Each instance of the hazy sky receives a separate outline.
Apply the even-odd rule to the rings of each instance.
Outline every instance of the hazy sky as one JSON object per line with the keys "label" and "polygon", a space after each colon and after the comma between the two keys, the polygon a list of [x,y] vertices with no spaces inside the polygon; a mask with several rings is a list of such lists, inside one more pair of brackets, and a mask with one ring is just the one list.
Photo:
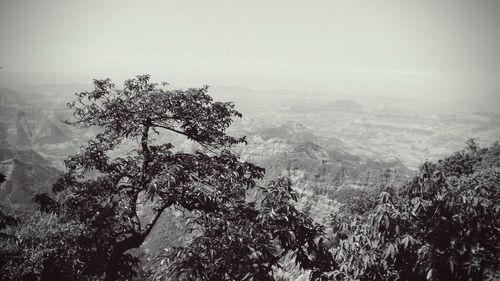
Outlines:
{"label": "hazy sky", "polygon": [[350,1],[271,1],[217,1],[133,1],[11,0],[0,0],[0,63],[3,67],[0,74],[25,72],[50,74],[51,82],[76,82],[80,79],[111,77],[120,80],[137,74],[150,73],[157,80],[165,80],[174,84],[196,86],[203,84],[241,86],[260,89],[283,89],[349,93],[458,96],[491,95],[500,94],[500,0],[484,1],[436,0]]}

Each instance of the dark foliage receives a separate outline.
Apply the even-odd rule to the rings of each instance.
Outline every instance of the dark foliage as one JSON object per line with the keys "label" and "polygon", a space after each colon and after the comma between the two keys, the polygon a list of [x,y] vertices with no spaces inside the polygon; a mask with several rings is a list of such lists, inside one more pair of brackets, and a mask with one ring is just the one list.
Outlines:
{"label": "dark foliage", "polygon": [[491,280],[498,276],[498,270],[500,266],[500,202],[500,173],[497,160],[492,160],[497,153],[498,143],[488,149],[479,149],[474,142],[470,142],[468,148],[436,163],[425,163],[417,177],[401,189],[399,194],[381,193],[378,204],[365,215],[335,216],[333,221],[334,233],[343,234],[338,245],[334,250],[336,259],[339,263],[339,269],[327,275],[333,280]]}
{"label": "dark foliage", "polygon": [[166,258],[172,263],[166,270],[168,276],[175,280],[275,280],[272,274],[273,267],[279,266],[280,259],[288,253],[294,253],[297,264],[303,269],[312,270],[311,279],[316,280],[319,271],[331,270],[334,266],[333,259],[317,238],[323,234],[323,228],[290,204],[290,200],[296,200],[296,194],[292,191],[289,180],[281,179],[275,182],[271,182],[266,188],[260,188],[261,200],[249,204],[242,201],[238,202],[225,214],[217,212],[207,213],[196,219],[195,223],[196,227],[202,227],[204,233],[186,247],[174,249]]}
{"label": "dark foliage", "polygon": [[41,212],[49,213],[53,213],[58,211],[59,207],[59,204],[46,193],[42,193],[34,196],[33,201],[37,203],[39,206]]}
{"label": "dark foliage", "polygon": [[[137,275],[139,259],[130,251],[142,245],[166,209],[176,207],[197,215],[196,224],[204,232],[183,249],[175,249],[166,272],[176,280],[198,280],[194,276],[207,280],[232,280],[239,279],[272,280],[272,267],[278,264],[280,256],[286,252],[295,252],[297,261],[303,268],[319,270],[318,266],[331,268],[333,261],[319,256],[325,253],[316,238],[322,234],[322,228],[293,207],[290,200],[295,198],[288,184],[281,181],[261,190],[266,194],[260,202],[248,202],[246,195],[264,175],[264,169],[240,160],[231,149],[232,145],[246,142],[244,137],[235,138],[225,134],[233,119],[241,116],[231,103],[215,102],[207,93],[208,87],[179,90],[171,90],[150,82],[147,75],[128,80],[120,90],[109,80],[94,80],[95,90],[76,94],[76,100],[68,105],[74,112],[74,120],[67,123],[82,128],[96,127],[100,133],[83,145],[79,153],[66,159],[67,172],[61,176],[53,187],[53,191],[58,193],[56,202],[45,194],[39,195],[33,199],[40,203],[42,212],[17,227],[9,228],[6,232],[16,238],[2,240],[5,258],[4,274],[14,280],[65,280],[129,280]],[[155,141],[154,137],[162,137],[164,132],[175,133],[199,144],[201,149],[192,153],[175,150],[172,144]],[[142,216],[140,211],[146,208],[153,210],[150,216]],[[45,231],[41,236],[34,235],[39,230]],[[194,251],[199,260],[191,256]]]}

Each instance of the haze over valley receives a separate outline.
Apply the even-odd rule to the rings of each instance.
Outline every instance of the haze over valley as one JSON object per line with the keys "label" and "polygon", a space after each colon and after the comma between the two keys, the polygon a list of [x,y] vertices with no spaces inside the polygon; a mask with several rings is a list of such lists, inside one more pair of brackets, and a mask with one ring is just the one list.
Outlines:
{"label": "haze over valley", "polygon": [[272,1],[126,1],[0,0],[0,281],[219,281],[348,281],[357,280],[394,281],[467,281],[500,280],[500,37],[500,1],[477,0]]}

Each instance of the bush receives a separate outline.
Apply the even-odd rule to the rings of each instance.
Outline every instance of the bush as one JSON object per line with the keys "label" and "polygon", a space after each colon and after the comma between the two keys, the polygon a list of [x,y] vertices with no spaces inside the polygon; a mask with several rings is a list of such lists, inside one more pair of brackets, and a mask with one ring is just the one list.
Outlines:
{"label": "bush", "polygon": [[324,275],[333,280],[487,280],[498,274],[500,263],[500,187],[500,173],[498,165],[485,165],[482,159],[488,159],[488,163],[499,163],[491,157],[497,153],[497,143],[489,149],[482,149],[469,145],[468,149],[457,153],[436,163],[425,163],[421,168],[419,175],[410,183],[401,188],[399,194],[381,193],[377,205],[365,215],[353,214],[335,216],[332,222],[339,243],[333,250],[335,258],[339,264],[339,269]]}

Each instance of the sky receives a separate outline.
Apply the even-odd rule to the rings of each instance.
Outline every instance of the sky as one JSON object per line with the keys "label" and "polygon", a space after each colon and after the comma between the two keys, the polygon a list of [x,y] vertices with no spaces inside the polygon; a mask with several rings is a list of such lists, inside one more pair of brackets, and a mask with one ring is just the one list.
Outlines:
{"label": "sky", "polygon": [[0,0],[0,67],[0,75],[26,77],[26,84],[34,81],[46,83],[73,83],[108,77],[119,81],[140,74],[150,73],[153,79],[183,86],[216,85],[238,86],[259,89],[282,89],[328,93],[415,96],[454,98],[492,97],[500,95],[500,1],[424,0],[388,0],[346,1],[324,0],[307,1],[281,0],[224,1],[220,0],[146,1],[111,0],[87,1],[59,0]]}

